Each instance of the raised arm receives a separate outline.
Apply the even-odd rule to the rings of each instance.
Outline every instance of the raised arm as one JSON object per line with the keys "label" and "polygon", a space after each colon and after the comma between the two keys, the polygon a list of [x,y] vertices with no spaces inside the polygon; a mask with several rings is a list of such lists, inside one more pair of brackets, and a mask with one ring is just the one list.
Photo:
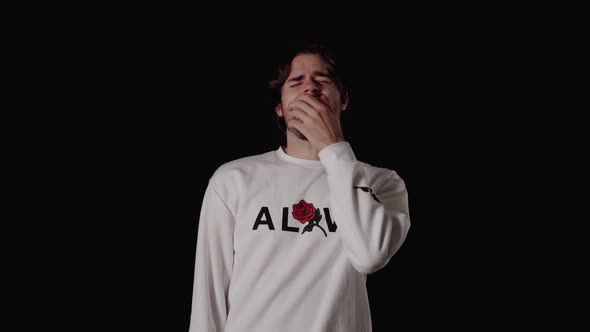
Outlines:
{"label": "raised arm", "polygon": [[344,250],[354,267],[361,273],[370,274],[384,267],[403,243],[410,227],[410,223],[407,192],[404,182],[395,171],[391,171],[386,177],[379,188],[372,188],[369,184],[367,175],[362,164],[357,160],[349,143],[345,141],[329,145],[320,151],[319,156],[326,169],[330,194],[331,211],[338,226],[338,232],[342,238]]}

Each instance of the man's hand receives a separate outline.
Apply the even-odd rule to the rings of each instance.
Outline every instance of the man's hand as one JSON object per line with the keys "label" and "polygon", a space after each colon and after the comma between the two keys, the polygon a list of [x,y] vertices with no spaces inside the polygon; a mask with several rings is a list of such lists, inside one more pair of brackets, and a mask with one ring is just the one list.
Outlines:
{"label": "man's hand", "polygon": [[341,126],[339,113],[318,99],[310,95],[302,95],[290,103],[288,107],[288,112],[290,116],[295,117],[294,121],[291,121],[291,125],[300,131],[319,152],[326,146],[339,142],[345,141],[342,131]]}

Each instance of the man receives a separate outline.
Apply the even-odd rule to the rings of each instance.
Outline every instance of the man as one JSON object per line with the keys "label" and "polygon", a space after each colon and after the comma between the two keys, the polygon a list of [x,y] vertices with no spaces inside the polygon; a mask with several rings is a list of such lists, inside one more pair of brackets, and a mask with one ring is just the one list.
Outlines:
{"label": "man", "polygon": [[403,181],[394,170],[372,166],[357,160],[349,142],[344,139],[339,116],[348,107],[349,95],[340,78],[334,56],[325,48],[312,46],[298,50],[287,62],[281,65],[271,85],[281,93],[275,108],[276,115],[285,119],[287,144],[273,151],[228,162],[218,168],[210,178],[201,208],[197,245],[194,288],[190,332],[220,331],[231,332],[355,332],[372,330],[365,276],[384,267],[403,243],[410,227],[407,192]]}

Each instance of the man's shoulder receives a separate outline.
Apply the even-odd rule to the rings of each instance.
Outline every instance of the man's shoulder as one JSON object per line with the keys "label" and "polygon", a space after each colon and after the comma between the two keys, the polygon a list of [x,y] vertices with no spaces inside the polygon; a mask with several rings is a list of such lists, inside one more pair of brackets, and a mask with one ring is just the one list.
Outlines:
{"label": "man's shoulder", "polygon": [[274,151],[268,151],[260,154],[250,155],[227,161],[222,164],[216,169],[211,177],[212,180],[217,180],[226,178],[230,177],[234,174],[238,174],[251,171],[252,170],[259,170],[260,168],[273,162],[273,157]]}
{"label": "man's shoulder", "polygon": [[397,174],[395,170],[391,168],[386,167],[378,166],[359,160],[359,161],[363,167],[363,169],[368,176],[370,177],[374,177],[383,178],[385,179],[392,176],[397,176]]}

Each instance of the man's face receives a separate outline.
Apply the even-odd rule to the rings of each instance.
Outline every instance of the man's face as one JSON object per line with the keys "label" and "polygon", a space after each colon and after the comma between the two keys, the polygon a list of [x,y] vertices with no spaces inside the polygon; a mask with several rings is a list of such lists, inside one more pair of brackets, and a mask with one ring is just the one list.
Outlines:
{"label": "man's face", "polygon": [[281,90],[281,103],[274,108],[277,114],[284,117],[286,122],[287,130],[290,131],[302,140],[307,140],[304,135],[289,124],[293,121],[299,121],[293,117],[290,106],[291,102],[303,95],[307,94],[315,97],[329,107],[332,111],[337,113],[339,118],[341,110],[346,109],[348,99],[346,95],[346,102],[342,103],[341,96],[335,81],[328,76],[328,71],[320,56],[315,54],[302,54],[297,56],[292,60],[290,73]]}

